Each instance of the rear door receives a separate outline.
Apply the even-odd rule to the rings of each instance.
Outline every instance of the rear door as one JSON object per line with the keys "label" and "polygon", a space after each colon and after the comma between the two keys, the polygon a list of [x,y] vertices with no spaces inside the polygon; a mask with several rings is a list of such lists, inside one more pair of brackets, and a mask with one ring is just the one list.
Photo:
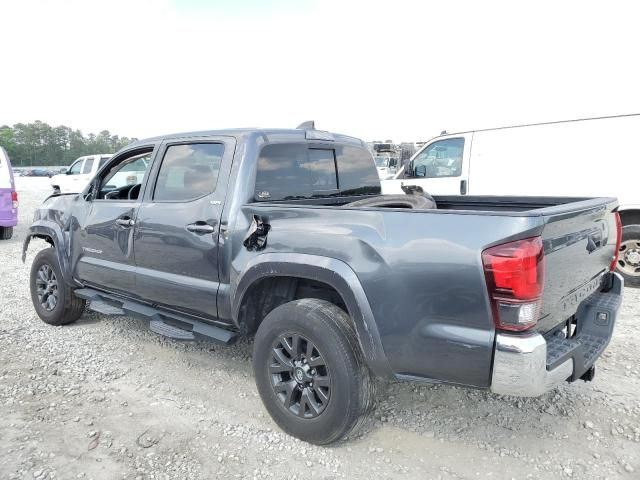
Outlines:
{"label": "rear door", "polygon": [[218,253],[220,221],[235,144],[235,139],[227,137],[207,137],[200,139],[179,139],[163,143],[152,173],[151,182],[137,215],[134,245],[136,261],[136,291],[144,300],[178,311],[211,318],[217,317],[218,267]]}

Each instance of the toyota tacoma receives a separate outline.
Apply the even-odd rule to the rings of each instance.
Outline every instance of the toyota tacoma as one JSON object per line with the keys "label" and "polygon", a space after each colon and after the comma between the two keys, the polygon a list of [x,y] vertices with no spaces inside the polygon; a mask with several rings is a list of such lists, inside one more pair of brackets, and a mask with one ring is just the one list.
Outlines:
{"label": "toyota tacoma", "polygon": [[[375,377],[468,386],[507,395],[538,396],[566,382],[593,379],[596,361],[610,341],[622,297],[623,279],[614,272],[621,231],[616,199],[494,196],[430,196],[418,187],[405,186],[403,194],[383,196],[374,160],[362,140],[315,129],[310,121],[295,129],[239,129],[171,135],[137,141],[109,159],[80,194],[50,196],[36,211],[24,244],[23,261],[32,236],[51,244],[33,258],[30,280],[31,297],[38,316],[49,325],[64,325],[78,320],[86,307],[107,314],[125,314],[143,318],[154,332],[178,340],[207,340],[229,345],[242,336],[254,337],[253,366],[257,388],[268,412],[284,431],[315,444],[333,443],[353,430],[373,405]],[[143,172],[134,184],[121,171]]]}

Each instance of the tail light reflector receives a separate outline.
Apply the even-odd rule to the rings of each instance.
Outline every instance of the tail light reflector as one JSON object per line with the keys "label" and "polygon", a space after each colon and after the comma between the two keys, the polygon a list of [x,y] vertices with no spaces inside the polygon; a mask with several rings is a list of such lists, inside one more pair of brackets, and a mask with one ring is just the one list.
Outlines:
{"label": "tail light reflector", "polygon": [[12,191],[11,193],[12,207],[13,209],[17,209],[18,207],[18,195],[16,191]]}
{"label": "tail light reflector", "polygon": [[544,252],[541,237],[534,237],[492,247],[483,251],[482,258],[487,285],[493,309],[494,323],[498,329],[517,331],[527,330],[535,325],[539,319],[544,282]]}
{"label": "tail light reflector", "polygon": [[619,257],[619,253],[621,245],[622,235],[622,227],[621,220],[619,212],[614,212],[615,221],[616,225],[616,245],[614,255],[612,262],[610,266],[610,271],[615,271],[618,261]]}

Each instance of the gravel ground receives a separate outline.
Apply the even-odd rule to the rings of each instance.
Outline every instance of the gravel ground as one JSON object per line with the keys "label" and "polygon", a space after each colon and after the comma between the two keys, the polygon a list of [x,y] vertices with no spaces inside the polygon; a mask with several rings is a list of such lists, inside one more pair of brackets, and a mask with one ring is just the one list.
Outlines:
{"label": "gravel ground", "polygon": [[150,333],[141,322],[127,317],[110,317],[87,312],[78,323],[65,327],[51,327],[37,319],[29,298],[28,273],[32,258],[45,243],[33,241],[25,266],[20,261],[21,246],[34,209],[48,193],[48,179],[17,178],[21,204],[20,221],[12,240],[0,243],[0,409],[0,479],[81,479],[313,478],[330,479],[426,478],[639,479],[640,471],[640,290],[626,289],[623,308],[612,343],[598,365],[598,374],[592,383],[575,382],[535,399],[506,398],[484,392],[450,387],[399,383],[381,383],[375,413],[361,434],[329,448],[311,446],[282,433],[269,418],[256,392],[250,364],[251,344],[243,342],[228,349],[204,343],[180,344]]}

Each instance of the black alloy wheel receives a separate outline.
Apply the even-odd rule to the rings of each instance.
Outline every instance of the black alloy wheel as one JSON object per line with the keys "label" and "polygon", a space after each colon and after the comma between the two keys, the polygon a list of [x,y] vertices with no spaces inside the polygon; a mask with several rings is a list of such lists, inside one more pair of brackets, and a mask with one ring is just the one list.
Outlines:
{"label": "black alloy wheel", "polygon": [[331,379],[329,369],[324,358],[316,346],[310,340],[299,334],[292,333],[280,336],[273,344],[269,369],[271,373],[272,388],[277,397],[285,408],[298,417],[308,419],[316,418],[324,411],[330,400],[331,394]]}
{"label": "black alloy wheel", "polygon": [[35,280],[38,300],[43,309],[47,311],[53,311],[58,303],[58,283],[56,275],[51,266],[47,264],[42,264],[38,270],[36,279]]}

